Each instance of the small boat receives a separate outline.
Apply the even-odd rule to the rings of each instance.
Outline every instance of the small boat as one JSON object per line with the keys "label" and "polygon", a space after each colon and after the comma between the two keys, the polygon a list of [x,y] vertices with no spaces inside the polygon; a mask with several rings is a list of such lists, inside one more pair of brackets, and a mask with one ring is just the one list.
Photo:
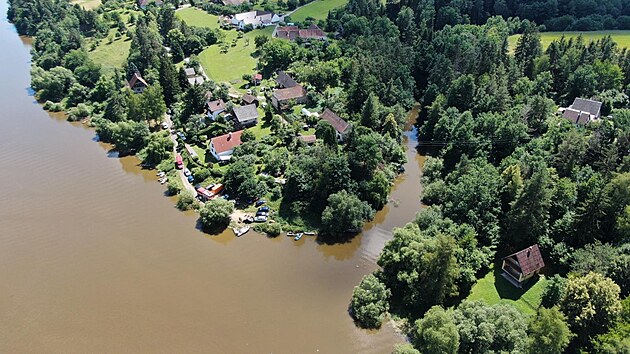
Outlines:
{"label": "small boat", "polygon": [[297,241],[301,239],[304,234],[300,232],[299,234],[298,232],[294,238],[295,241]]}
{"label": "small boat", "polygon": [[246,233],[250,230],[250,226],[245,226],[241,228],[233,228],[233,230],[236,236],[239,237],[245,234]]}
{"label": "small boat", "polygon": [[289,237],[293,237],[296,236],[296,233],[294,232],[288,232],[285,234]]}
{"label": "small boat", "polygon": [[316,234],[316,233],[312,231],[310,232],[304,232],[304,235],[311,236],[315,236]]}
{"label": "small boat", "polygon": [[163,178],[159,180],[160,184],[163,184],[167,182],[168,180],[168,178],[164,177]]}
{"label": "small boat", "polygon": [[156,174],[158,178],[159,176],[160,178],[165,176],[166,174],[165,172],[161,171]]}

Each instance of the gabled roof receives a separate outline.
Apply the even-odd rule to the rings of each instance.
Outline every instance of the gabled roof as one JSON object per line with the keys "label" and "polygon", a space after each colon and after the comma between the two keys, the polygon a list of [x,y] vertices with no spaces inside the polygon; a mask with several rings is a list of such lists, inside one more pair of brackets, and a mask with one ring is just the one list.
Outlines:
{"label": "gabled roof", "polygon": [[545,264],[540,251],[539,246],[536,244],[525,249],[504,258],[512,258],[516,260],[518,264],[521,269],[521,274],[527,275],[539,270],[543,268]]}
{"label": "gabled roof", "polygon": [[135,72],[132,76],[128,82],[128,86],[131,88],[135,87],[138,83],[142,84],[143,86],[148,87],[148,86],[147,82],[143,79],[139,73]]}
{"label": "gabled roof", "polygon": [[242,97],[242,101],[248,104],[251,104],[258,100],[257,99],[256,97],[252,95],[247,94]]}
{"label": "gabled roof", "polygon": [[344,134],[349,128],[351,125],[342,119],[336,114],[327,108],[320,116],[321,119],[325,120],[331,124],[335,129],[335,130],[341,134]]}
{"label": "gabled roof", "polygon": [[271,23],[272,19],[273,19],[274,13],[270,11],[265,11],[255,10],[253,11],[236,14],[232,17],[238,21],[241,21],[245,24],[264,24]]}
{"label": "gabled roof", "polygon": [[599,116],[601,110],[602,102],[587,99],[579,98],[575,98],[573,104],[569,108],[579,111],[588,113],[597,117]]}
{"label": "gabled roof", "polygon": [[233,149],[237,146],[242,144],[241,138],[242,130],[234,132],[215,137],[211,139],[211,143],[215,150],[217,154],[219,154]]}
{"label": "gabled roof", "polygon": [[196,76],[196,72],[194,68],[185,68],[184,70],[187,77],[191,77]]}
{"label": "gabled roof", "polygon": [[204,83],[205,81],[204,77],[202,76],[194,76],[192,77],[188,77],[187,79],[190,85],[200,85]]}
{"label": "gabled roof", "polygon": [[233,111],[236,118],[239,122],[243,122],[252,120],[253,119],[257,119],[259,116],[257,109],[255,104],[251,104],[249,105],[237,107],[234,107]]}
{"label": "gabled roof", "polygon": [[297,138],[305,143],[310,144],[316,142],[317,139],[315,135],[301,135]]}
{"label": "gabled roof", "polygon": [[300,29],[296,26],[292,26],[278,27],[276,31],[276,37],[282,39],[295,40],[296,38],[309,39],[322,39],[326,37],[326,33],[313,23],[308,29]]}
{"label": "gabled roof", "polygon": [[141,8],[145,7],[149,4],[151,3],[155,3],[157,5],[162,5],[163,3],[163,1],[161,0],[138,0],[138,4]]}
{"label": "gabled roof", "polygon": [[304,97],[307,93],[305,89],[302,86],[298,85],[290,88],[279,89],[274,92],[273,95],[278,101],[284,101],[292,99],[296,99]]}
{"label": "gabled roof", "polygon": [[248,0],[222,0],[222,3],[227,6],[237,6],[242,4]]}
{"label": "gabled roof", "polygon": [[221,99],[213,101],[209,101],[206,103],[209,111],[212,113],[219,111],[225,110],[225,104],[223,100]]}
{"label": "gabled roof", "polygon": [[283,71],[278,71],[278,75],[276,81],[278,86],[282,88],[289,88],[293,87],[298,86],[298,83],[290,76],[285,72]]}

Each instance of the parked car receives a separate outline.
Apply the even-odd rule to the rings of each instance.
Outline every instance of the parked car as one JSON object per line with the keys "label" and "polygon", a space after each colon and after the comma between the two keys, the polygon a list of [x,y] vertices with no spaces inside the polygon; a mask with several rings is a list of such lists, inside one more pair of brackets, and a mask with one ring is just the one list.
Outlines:
{"label": "parked car", "polygon": [[182,141],[186,141],[186,137],[185,136],[182,132],[178,132],[177,134],[179,138],[181,138]]}
{"label": "parked car", "polygon": [[267,220],[267,216],[257,216],[254,218],[254,222],[266,222]]}
{"label": "parked car", "polygon": [[194,177],[191,175],[190,174],[187,178],[190,183],[193,183],[194,181]]}
{"label": "parked car", "polygon": [[259,200],[255,203],[256,208],[257,207],[259,207],[265,204],[266,202],[266,200],[261,199]]}
{"label": "parked car", "polygon": [[162,128],[166,130],[167,128],[168,130],[169,126],[167,122],[163,122],[162,124]]}
{"label": "parked car", "polygon": [[256,214],[256,216],[266,216],[264,217],[268,216],[268,212],[262,211],[258,211]]}
{"label": "parked car", "polygon": [[191,171],[187,168],[186,167],[183,171],[184,175],[188,177],[189,176],[191,175]]}
{"label": "parked car", "polygon": [[267,206],[263,206],[259,208],[258,207],[258,212],[269,212],[270,210],[271,209]]}

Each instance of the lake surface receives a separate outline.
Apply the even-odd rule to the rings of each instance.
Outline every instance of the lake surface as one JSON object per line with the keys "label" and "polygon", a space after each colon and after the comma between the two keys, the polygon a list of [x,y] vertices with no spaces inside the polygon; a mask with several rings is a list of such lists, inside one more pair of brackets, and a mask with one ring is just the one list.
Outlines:
{"label": "lake surface", "polygon": [[[237,239],[231,231],[211,238],[195,229],[196,214],[177,212],[172,199],[164,196],[164,187],[157,183],[154,172],[141,170],[135,157],[118,158],[108,153],[108,146],[94,142],[94,132],[78,124],[70,124],[58,115],[49,115],[35,102],[30,89],[28,41],[19,38],[6,19],[7,3],[0,2],[0,109],[0,260],[0,353],[54,352],[283,353],[390,353],[394,344],[403,340],[388,323],[379,331],[358,330],[347,313],[351,292],[362,276],[376,269],[375,258],[391,235],[391,229],[408,223],[419,208],[419,177],[421,160],[411,147],[405,175],[398,179],[390,204],[367,225],[363,234],[342,245],[320,245],[310,236],[296,242],[284,236],[272,239],[251,232]],[[414,147],[413,136],[407,145]]]}

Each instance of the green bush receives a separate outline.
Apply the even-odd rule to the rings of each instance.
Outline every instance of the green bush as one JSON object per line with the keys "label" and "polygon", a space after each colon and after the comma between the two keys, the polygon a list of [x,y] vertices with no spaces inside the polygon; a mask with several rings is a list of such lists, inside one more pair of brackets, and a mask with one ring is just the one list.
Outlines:
{"label": "green bush", "polygon": [[191,192],[187,191],[183,191],[185,192],[180,193],[179,197],[176,203],[176,206],[179,210],[184,211],[189,210],[195,208],[196,201],[194,196]]}
{"label": "green bush", "polygon": [[379,328],[385,315],[389,309],[388,299],[391,294],[390,290],[386,288],[384,284],[372,274],[364,276],[359,285],[354,288],[352,296],[351,305],[352,315],[356,321],[361,327],[368,328]]}
{"label": "green bush", "polygon": [[262,223],[264,224],[259,224],[254,227],[254,228],[257,232],[261,232],[267,234],[267,236],[272,237],[277,237],[283,232],[282,227],[279,223]]}

